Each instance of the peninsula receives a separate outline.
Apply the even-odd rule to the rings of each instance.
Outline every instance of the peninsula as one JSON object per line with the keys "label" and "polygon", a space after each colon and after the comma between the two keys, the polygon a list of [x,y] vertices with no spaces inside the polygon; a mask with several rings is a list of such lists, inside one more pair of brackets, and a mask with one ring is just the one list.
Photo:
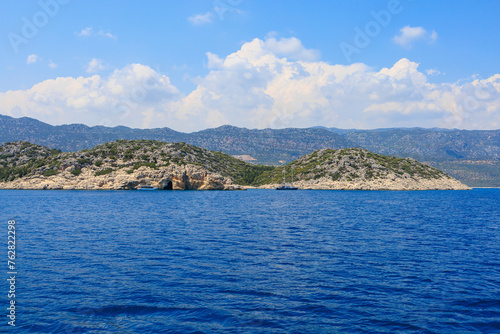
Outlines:
{"label": "peninsula", "polygon": [[[212,151],[184,143],[169,143],[151,140],[118,140],[75,152],[63,152],[27,142],[21,141],[3,144],[0,148],[0,189],[132,190],[145,186],[155,187],[160,190],[230,190],[245,189],[250,187],[273,188],[281,182],[282,167],[255,165],[247,163],[223,153]],[[412,159],[405,159],[380,155],[363,149],[354,148],[338,150],[324,149],[315,151],[296,160],[285,166],[286,169],[294,166],[296,185],[301,189],[355,189],[378,190],[414,190],[447,189],[463,190],[470,188],[441,171]]]}

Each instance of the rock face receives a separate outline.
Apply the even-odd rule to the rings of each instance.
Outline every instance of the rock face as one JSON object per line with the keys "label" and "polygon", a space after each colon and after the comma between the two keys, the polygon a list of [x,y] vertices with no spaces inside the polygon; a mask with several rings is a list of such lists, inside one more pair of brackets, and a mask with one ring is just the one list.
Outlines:
{"label": "rock face", "polygon": [[124,142],[101,145],[94,149],[70,153],[63,153],[25,142],[8,143],[0,147],[0,160],[3,166],[0,170],[1,189],[56,189],[79,190],[131,190],[150,185],[160,190],[233,190],[242,188],[232,183],[232,178],[223,176],[215,171],[220,160],[209,151],[195,148],[182,143],[173,144],[154,142],[122,141]]}
{"label": "rock face", "polygon": [[[327,189],[350,190],[467,190],[472,189],[446,174],[434,168],[409,158],[405,159],[380,155],[360,148],[333,150],[326,149],[318,150],[297,160],[286,166],[288,173],[289,181],[292,166],[295,172],[295,180],[294,185],[302,189]],[[273,188],[279,185],[276,181],[282,179],[282,175],[278,176],[274,173],[269,179],[275,181],[260,188]]]}
{"label": "rock face", "polygon": [[56,175],[50,176],[46,176],[38,174],[20,178],[10,182],[0,183],[0,188],[5,189],[41,189],[45,190],[52,189],[77,190],[131,190],[138,189],[142,186],[152,186],[160,190],[233,190],[241,188],[232,184],[231,180],[214,173],[210,173],[200,167],[191,165],[187,165],[182,167],[176,166],[163,167],[156,170],[145,166],[139,168],[130,173],[123,169],[117,170],[105,175],[95,176],[95,170],[88,168],[84,168],[78,176],[73,175],[69,169],[64,170]]}

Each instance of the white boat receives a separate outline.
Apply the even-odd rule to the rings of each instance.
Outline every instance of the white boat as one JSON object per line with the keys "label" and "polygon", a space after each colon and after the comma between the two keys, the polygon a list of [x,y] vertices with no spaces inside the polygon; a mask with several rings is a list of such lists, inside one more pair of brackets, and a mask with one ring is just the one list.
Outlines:
{"label": "white boat", "polygon": [[141,185],[143,184],[139,185],[137,189],[140,190],[157,190],[157,188],[151,185]]}
{"label": "white boat", "polygon": [[298,190],[298,188],[293,186],[293,172],[294,166],[292,166],[292,181],[290,185],[286,184],[286,169],[284,166],[283,175],[284,179],[283,181],[283,185],[280,186],[275,189],[278,190]]}

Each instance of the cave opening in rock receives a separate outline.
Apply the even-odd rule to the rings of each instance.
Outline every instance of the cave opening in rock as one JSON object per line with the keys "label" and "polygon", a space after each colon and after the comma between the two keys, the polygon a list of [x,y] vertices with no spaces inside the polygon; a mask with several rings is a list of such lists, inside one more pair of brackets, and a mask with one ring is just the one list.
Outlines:
{"label": "cave opening in rock", "polygon": [[163,189],[164,190],[173,190],[173,186],[171,181],[168,181],[166,185]]}

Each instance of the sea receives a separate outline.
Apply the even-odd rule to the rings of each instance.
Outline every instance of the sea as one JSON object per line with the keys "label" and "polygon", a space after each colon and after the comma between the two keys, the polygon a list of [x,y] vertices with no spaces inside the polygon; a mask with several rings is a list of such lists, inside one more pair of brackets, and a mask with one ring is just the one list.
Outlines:
{"label": "sea", "polygon": [[[263,190],[231,191],[30,191],[0,190],[0,196],[4,251],[0,252],[4,284],[0,285],[0,331],[7,333],[500,333],[500,189],[475,189],[471,191],[337,191],[309,190],[287,191]],[[8,245],[15,246],[14,267],[8,268]],[[15,245],[8,244],[9,228],[15,231]],[[14,299],[15,304],[13,323],[11,303]],[[15,296],[8,297],[13,286]]]}

